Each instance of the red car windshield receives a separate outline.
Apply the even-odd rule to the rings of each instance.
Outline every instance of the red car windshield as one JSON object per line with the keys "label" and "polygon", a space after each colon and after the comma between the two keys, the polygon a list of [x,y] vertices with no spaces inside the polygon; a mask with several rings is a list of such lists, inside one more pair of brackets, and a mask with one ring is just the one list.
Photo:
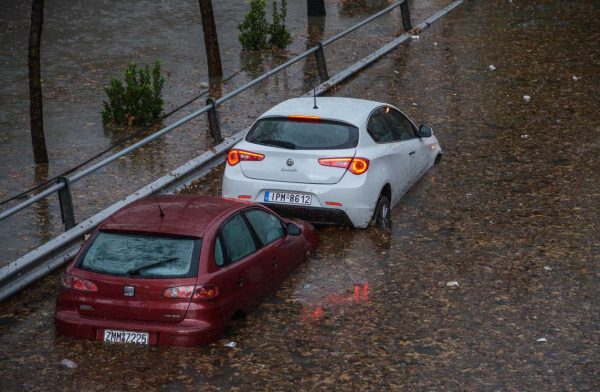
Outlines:
{"label": "red car windshield", "polygon": [[196,276],[198,267],[198,257],[201,244],[201,240],[195,239],[122,233],[100,232],[93,240],[77,263],[77,268],[113,275],[136,276],[147,278],[167,278]]}

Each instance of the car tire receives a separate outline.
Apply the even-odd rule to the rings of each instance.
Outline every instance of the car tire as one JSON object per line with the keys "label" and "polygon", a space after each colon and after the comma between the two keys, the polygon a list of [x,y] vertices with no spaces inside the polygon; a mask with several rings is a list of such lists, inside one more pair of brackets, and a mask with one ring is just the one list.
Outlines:
{"label": "car tire", "polygon": [[391,214],[390,201],[386,195],[381,194],[377,202],[374,214],[372,220],[372,225],[380,229],[389,229],[391,225]]}

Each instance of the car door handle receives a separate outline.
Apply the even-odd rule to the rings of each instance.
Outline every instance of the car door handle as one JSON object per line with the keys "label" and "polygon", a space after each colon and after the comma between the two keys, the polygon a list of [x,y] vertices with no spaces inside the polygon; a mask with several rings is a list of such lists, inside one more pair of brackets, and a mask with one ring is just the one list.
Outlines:
{"label": "car door handle", "polygon": [[408,154],[411,156],[415,154],[415,151],[412,151]]}
{"label": "car door handle", "polygon": [[271,263],[273,267],[276,267],[278,264],[278,260],[275,258],[273,258]]}
{"label": "car door handle", "polygon": [[236,282],[236,286],[238,287],[242,287],[244,283],[244,279],[241,277],[240,276]]}

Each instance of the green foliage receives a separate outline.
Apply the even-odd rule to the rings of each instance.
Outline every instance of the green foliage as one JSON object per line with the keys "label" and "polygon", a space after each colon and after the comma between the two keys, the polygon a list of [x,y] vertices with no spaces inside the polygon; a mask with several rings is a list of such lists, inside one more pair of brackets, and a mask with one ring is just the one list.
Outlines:
{"label": "green foliage", "polygon": [[109,101],[103,101],[102,119],[104,124],[130,125],[137,124],[148,124],[158,119],[162,113],[164,105],[162,97],[162,88],[164,83],[164,79],[161,75],[160,70],[160,62],[156,60],[151,72],[147,65],[138,69],[137,65],[133,63],[128,65],[124,75],[125,83],[116,78],[112,78],[109,87],[104,89]]}
{"label": "green foliage", "polygon": [[269,31],[271,35],[269,41],[272,46],[276,46],[282,49],[288,45],[290,41],[290,35],[289,31],[285,28],[285,20],[287,13],[287,0],[281,0],[281,10],[278,9],[277,0],[273,0],[272,3],[273,7],[272,14],[273,23],[269,26]]}
{"label": "green foliage", "polygon": [[266,19],[266,4],[265,0],[250,0],[250,10],[245,16],[243,21],[239,26],[240,33],[239,38],[241,44],[244,50],[259,50],[267,48],[267,43],[280,48],[284,48],[289,44],[291,35],[285,26],[285,20],[287,13],[287,0],[281,0],[281,8],[279,8],[277,0],[272,1],[273,6],[272,15],[273,23],[269,25]]}
{"label": "green foliage", "polygon": [[250,11],[245,16],[243,21],[239,26],[240,33],[239,36],[239,40],[244,50],[258,50],[266,48],[267,44],[267,36],[269,32],[269,26],[266,19],[265,4],[265,0],[250,0]]}

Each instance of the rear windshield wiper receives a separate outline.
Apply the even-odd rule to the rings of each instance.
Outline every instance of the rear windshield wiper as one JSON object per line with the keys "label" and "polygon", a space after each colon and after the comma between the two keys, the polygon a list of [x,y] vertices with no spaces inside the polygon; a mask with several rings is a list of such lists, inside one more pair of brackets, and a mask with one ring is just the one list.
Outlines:
{"label": "rear windshield wiper", "polygon": [[174,258],[170,258],[150,263],[139,267],[133,268],[126,272],[126,274],[131,275],[137,275],[140,271],[151,268],[159,266],[165,264],[170,263],[179,259],[178,257],[172,257]]}
{"label": "rear windshield wiper", "polygon": [[288,149],[296,149],[296,145],[294,143],[285,141],[271,139],[267,139],[265,140],[261,140],[255,141],[261,144],[269,145],[273,146],[282,147]]}

